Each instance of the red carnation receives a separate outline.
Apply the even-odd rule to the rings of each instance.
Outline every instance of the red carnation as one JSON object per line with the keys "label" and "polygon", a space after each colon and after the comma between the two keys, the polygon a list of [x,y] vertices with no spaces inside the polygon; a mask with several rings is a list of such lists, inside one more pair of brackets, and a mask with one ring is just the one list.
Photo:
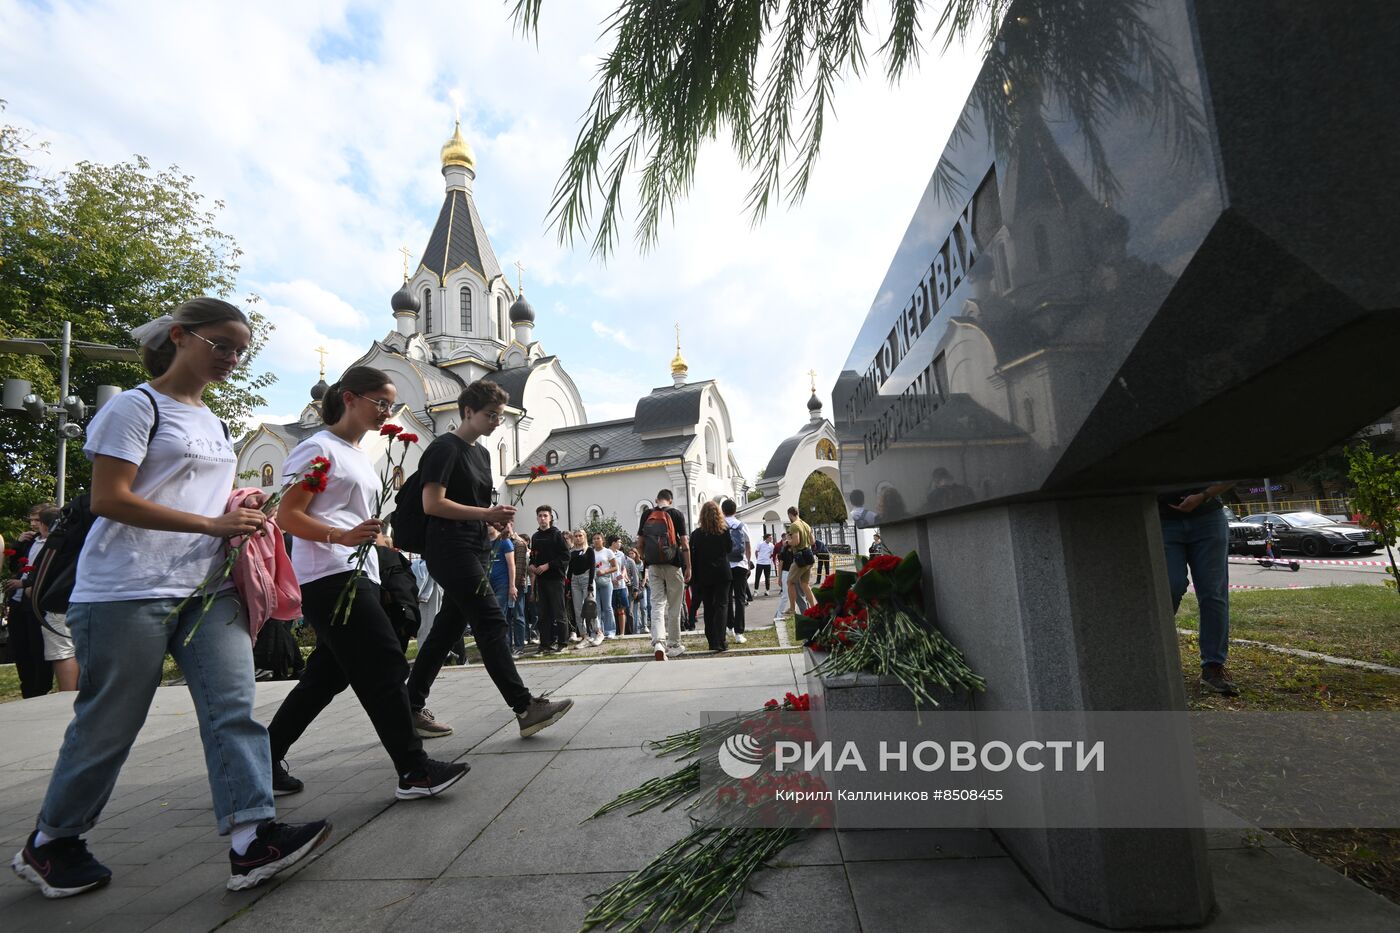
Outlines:
{"label": "red carnation", "polygon": [[397,435],[404,430],[403,427],[395,424],[386,424],[381,427],[379,433],[384,436],[391,437],[391,438]]}
{"label": "red carnation", "polygon": [[825,607],[819,605],[815,605],[805,609],[802,616],[813,619],[820,619],[825,618],[827,611]]}
{"label": "red carnation", "polygon": [[531,467],[530,470],[531,476],[535,478],[547,474],[548,470],[545,465],[537,465]]}
{"label": "red carnation", "polygon": [[2,554],[6,557],[14,557],[17,553],[16,549],[12,548],[5,548]]}
{"label": "red carnation", "polygon": [[325,491],[327,484],[327,476],[325,472],[310,472],[304,476],[300,487],[313,494]]}
{"label": "red carnation", "polygon": [[890,572],[899,565],[901,559],[893,555],[879,555],[866,562],[857,575],[862,576],[871,572]]}
{"label": "red carnation", "polygon": [[323,473],[328,471],[331,466],[331,461],[327,458],[323,456],[315,456],[311,462],[310,471],[317,473]]}
{"label": "red carnation", "polygon": [[774,699],[770,699],[764,704],[764,708],[771,710],[779,708],[780,704],[778,700]]}
{"label": "red carnation", "polygon": [[833,588],[835,583],[835,575],[831,573],[818,587],[818,589],[825,590]]}
{"label": "red carnation", "polygon": [[397,439],[401,441],[406,445],[416,443],[419,441],[419,437],[415,434],[406,432],[399,435]]}

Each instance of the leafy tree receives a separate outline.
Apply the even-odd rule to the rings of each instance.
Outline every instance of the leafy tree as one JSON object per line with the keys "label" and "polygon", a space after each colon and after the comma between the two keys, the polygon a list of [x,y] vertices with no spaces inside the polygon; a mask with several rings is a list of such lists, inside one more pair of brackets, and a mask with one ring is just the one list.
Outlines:
{"label": "leafy tree", "polygon": [[799,498],[799,516],[811,525],[844,523],[848,517],[844,499],[837,484],[825,474],[815,470],[804,482]]}
{"label": "leafy tree", "polygon": [[[752,502],[763,498],[763,493],[756,487],[749,490],[747,496],[747,501]],[[764,478],[765,472],[762,468],[757,472],[755,480],[756,484]]]}
{"label": "leafy tree", "polygon": [[609,538],[615,535],[621,537],[624,549],[632,546],[632,537],[628,530],[622,526],[616,515],[614,514],[606,517],[591,518],[581,526],[589,537],[590,542],[595,533],[602,534],[605,544]]}
{"label": "leafy tree", "polygon": [[1383,543],[1391,563],[1390,571],[1393,581],[1400,581],[1400,570],[1397,566],[1394,548],[1400,535],[1400,454],[1378,454],[1368,445],[1362,444],[1347,449],[1350,478],[1355,487],[1351,497],[1353,504]]}
{"label": "leafy tree", "polygon": [[[234,289],[239,251],[232,237],[214,226],[220,201],[206,206],[191,177],[172,168],[156,172],[142,156],[113,166],[83,162],[53,178],[40,173],[33,156],[46,148],[18,127],[0,124],[0,338],[58,338],[64,320],[72,322],[72,339],[132,347],[129,329],[191,297],[206,294],[228,297]],[[57,443],[53,420],[38,424],[11,416],[0,419],[0,531],[11,531],[31,503],[53,497]],[[250,356],[227,383],[211,387],[207,399],[212,411],[234,426],[265,402],[259,393],[276,379],[271,373],[254,374],[246,364],[262,348],[273,325],[251,308],[254,332]],[[140,364],[86,359],[75,352],[70,366],[70,391],[91,403],[99,383],[131,387],[147,377]],[[43,398],[56,401],[58,374],[54,361],[33,356],[4,355],[4,376],[29,380]],[[90,475],[79,441],[68,446],[68,491],[73,496],[85,489]]]}
{"label": "leafy tree", "polygon": [[[824,127],[838,84],[865,71],[870,30],[864,13],[874,0],[686,0],[664,3],[647,0],[622,0],[606,24],[616,43],[600,64],[595,92],[572,151],[556,185],[550,219],[563,242],[570,242],[593,225],[595,202],[601,202],[591,249],[603,258],[616,246],[625,183],[635,175],[641,210],[635,238],[642,249],[655,245],[661,222],[690,190],[701,145],[727,132],[733,151],[754,179],[746,197],[752,219],[758,223],[785,187],[789,205],[802,200],[819,156]],[[1024,113],[1038,110],[1042,100],[1056,98],[1083,137],[1096,188],[1107,201],[1118,191],[1098,131],[1115,112],[1152,113],[1161,132],[1173,143],[1173,157],[1191,162],[1205,157],[1204,120],[1196,93],[1179,81],[1166,46],[1146,22],[1139,0],[1045,0],[1025,6],[998,37],[1008,0],[890,0],[890,30],[875,50],[891,83],[916,66],[925,42],[948,46],[981,30],[987,61],[971,94],[990,139],[1005,153]],[[544,0],[516,0],[512,14],[521,31],[537,35]],[[967,181],[945,160],[934,171],[938,192],[950,198]],[[955,140],[971,130],[966,114],[955,130]]]}

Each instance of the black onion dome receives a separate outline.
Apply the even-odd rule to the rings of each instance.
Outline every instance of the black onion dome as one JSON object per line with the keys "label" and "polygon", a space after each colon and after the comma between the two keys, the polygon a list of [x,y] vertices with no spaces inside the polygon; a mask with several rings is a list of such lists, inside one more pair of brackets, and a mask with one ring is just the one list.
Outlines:
{"label": "black onion dome", "polygon": [[329,386],[322,378],[314,385],[310,391],[311,398],[315,401],[322,401],[328,392]]}
{"label": "black onion dome", "polygon": [[822,409],[822,404],[814,392],[808,402],[807,407],[810,412],[818,411]]}
{"label": "black onion dome", "polygon": [[420,302],[409,288],[406,281],[399,290],[395,292],[391,298],[391,308],[394,312],[409,311],[416,313],[420,310]]}
{"label": "black onion dome", "polygon": [[535,323],[535,313],[532,307],[522,294],[512,305],[509,312],[509,319],[512,324]]}

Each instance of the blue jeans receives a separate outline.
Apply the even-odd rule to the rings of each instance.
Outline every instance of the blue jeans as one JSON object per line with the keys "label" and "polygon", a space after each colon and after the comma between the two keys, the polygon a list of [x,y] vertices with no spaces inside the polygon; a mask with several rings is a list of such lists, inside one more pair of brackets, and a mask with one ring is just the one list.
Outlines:
{"label": "blue jeans", "polygon": [[1195,587],[1200,613],[1199,636],[1201,665],[1227,663],[1229,629],[1228,564],[1228,523],[1223,510],[1218,509],[1203,515],[1161,518],[1164,545],[1174,612],[1178,609],[1187,587],[1188,568]]}
{"label": "blue jeans", "polygon": [[527,637],[527,630],[526,607],[528,600],[528,589],[518,587],[516,600],[510,604],[510,608],[507,614],[507,619],[510,626],[510,644],[513,649],[522,649],[525,645]]}
{"label": "blue jeans", "polygon": [[507,623],[509,644],[512,649],[520,647],[515,638],[515,605],[509,598],[509,581],[497,582],[493,580],[491,584],[495,596]]}
{"label": "blue jeans", "polygon": [[186,678],[198,721],[219,834],[227,834],[237,825],[274,817],[269,739],[266,728],[254,718],[255,687],[252,648],[246,617],[232,590],[215,601],[187,646],[185,642],[200,617],[201,600],[192,600],[175,620],[164,621],[179,601],[171,598],[71,604],[67,616],[80,669],[79,688],[74,709],[39,816],[38,828],[52,837],[73,837],[92,830],[108,800],[161,682],[163,662],[167,651],[174,656]]}
{"label": "blue jeans", "polygon": [[616,630],[615,618],[612,611],[612,580],[604,575],[597,575],[595,579],[595,588],[599,617],[604,635],[616,635]]}

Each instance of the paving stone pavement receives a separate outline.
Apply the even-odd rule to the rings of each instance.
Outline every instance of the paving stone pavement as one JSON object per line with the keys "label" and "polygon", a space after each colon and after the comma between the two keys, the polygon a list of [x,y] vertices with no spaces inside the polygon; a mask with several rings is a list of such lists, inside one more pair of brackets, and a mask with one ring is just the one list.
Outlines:
{"label": "paving stone pavement", "polygon": [[[163,688],[100,825],[88,836],[94,852],[115,871],[111,886],[70,900],[50,901],[7,871],[0,882],[0,931],[298,931],[577,931],[591,894],[638,868],[687,831],[680,812],[608,817],[580,824],[599,804],[675,766],[641,749],[641,742],[696,725],[703,710],[755,708],[768,698],[800,687],[802,657],[793,654],[669,661],[531,666],[525,674],[530,687],[574,698],[577,707],[557,725],[525,741],[481,668],[448,669],[434,689],[430,705],[456,732],[427,746],[434,757],[469,760],[473,771],[443,797],[395,803],[391,768],[353,694],[339,696],[291,752],[291,770],[307,783],[303,793],[278,799],[283,819],[332,818],[335,834],[313,860],[269,884],[249,892],[227,893],[226,841],[215,834],[194,714],[184,688]],[[973,931],[1098,929],[1052,910],[989,833],[967,830],[820,832],[781,853],[775,866],[759,873],[731,931]],[[1209,931],[1388,930],[1400,929],[1400,909],[1268,836],[1260,846],[1234,830],[1209,835],[1220,914]],[[69,713],[70,699],[53,696],[0,705],[0,844],[7,859],[31,829]],[[291,684],[259,684],[259,716],[268,721]]]}

